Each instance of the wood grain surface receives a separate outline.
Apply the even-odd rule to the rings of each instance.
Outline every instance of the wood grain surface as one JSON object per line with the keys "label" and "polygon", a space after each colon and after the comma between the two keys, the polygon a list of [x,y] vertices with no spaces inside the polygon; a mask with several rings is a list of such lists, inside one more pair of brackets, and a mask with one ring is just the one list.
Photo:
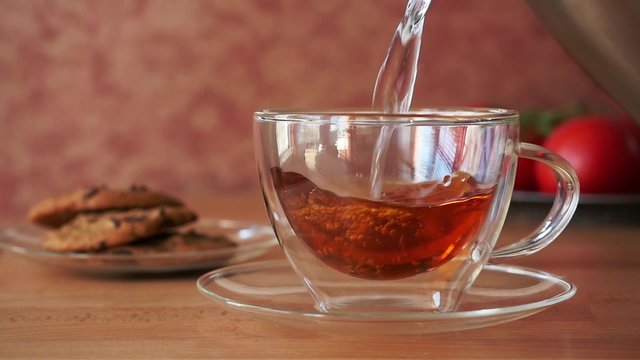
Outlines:
{"label": "wood grain surface", "polygon": [[[450,358],[525,359],[640,359],[640,227],[636,225],[581,224],[568,229],[555,243],[540,253],[527,258],[509,261],[514,264],[542,269],[562,276],[578,286],[578,293],[573,299],[527,318],[506,324],[475,330],[421,336],[363,336],[356,333],[349,336],[289,328],[255,319],[215,304],[198,293],[194,281],[204,271],[171,276],[106,277],[86,276],[30,261],[7,251],[0,252],[0,359],[43,358],[84,359],[91,358],[145,359],[156,358],[289,358],[296,359],[319,358],[389,359],[412,358],[446,359]],[[211,215],[267,223],[259,195],[203,199],[193,202],[200,211]],[[535,225],[532,221],[509,221],[503,235],[507,238],[516,236]],[[273,258],[283,257],[277,248],[265,256]]]}

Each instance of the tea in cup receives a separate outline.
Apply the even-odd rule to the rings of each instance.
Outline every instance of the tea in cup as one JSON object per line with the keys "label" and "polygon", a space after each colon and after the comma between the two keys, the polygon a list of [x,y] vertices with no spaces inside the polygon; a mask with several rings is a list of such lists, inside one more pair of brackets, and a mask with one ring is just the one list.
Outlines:
{"label": "tea in cup", "polygon": [[[498,109],[457,108],[453,109],[428,109],[398,114],[379,113],[368,111],[265,111],[256,113],[254,131],[260,180],[265,201],[274,230],[289,262],[321,311],[359,313],[430,311],[435,312],[455,311],[465,290],[471,286],[485,264],[492,258],[526,255],[538,251],[554,240],[567,225],[576,208],[578,200],[578,182],[574,171],[566,161],[542,147],[519,142],[518,114],[514,111]],[[503,249],[494,249],[506,216],[513,189],[518,156],[543,162],[558,174],[558,194],[548,216],[540,227],[527,237]]]}

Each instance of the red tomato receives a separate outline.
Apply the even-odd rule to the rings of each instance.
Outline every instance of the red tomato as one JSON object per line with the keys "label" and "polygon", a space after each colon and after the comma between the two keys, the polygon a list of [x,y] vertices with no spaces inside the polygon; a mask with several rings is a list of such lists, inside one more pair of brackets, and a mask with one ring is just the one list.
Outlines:
{"label": "red tomato", "polygon": [[[535,173],[535,161],[521,158],[518,162],[514,187],[515,190],[524,191],[533,191],[537,190],[537,185]],[[540,145],[544,140],[543,136],[532,132],[523,132],[520,139],[524,142]]]}
{"label": "red tomato", "polygon": [[515,190],[524,191],[535,191],[537,188],[537,184],[535,174],[535,163],[533,160],[525,159],[518,159],[518,163],[514,187]]}
{"label": "red tomato", "polygon": [[[601,116],[587,115],[571,119],[557,127],[550,135],[543,145],[548,149],[565,158],[575,169],[580,182],[581,192],[586,193],[613,193],[636,192],[640,191],[640,185],[637,185],[640,180],[640,142],[622,122]],[[539,189],[545,192],[555,192],[557,187],[556,178],[552,171],[540,163],[536,163],[535,168],[537,182]]]}
{"label": "red tomato", "polygon": [[619,120],[620,121],[622,126],[630,132],[636,139],[636,140],[640,145],[640,126],[638,123],[634,122],[634,120],[628,117],[624,117]]}

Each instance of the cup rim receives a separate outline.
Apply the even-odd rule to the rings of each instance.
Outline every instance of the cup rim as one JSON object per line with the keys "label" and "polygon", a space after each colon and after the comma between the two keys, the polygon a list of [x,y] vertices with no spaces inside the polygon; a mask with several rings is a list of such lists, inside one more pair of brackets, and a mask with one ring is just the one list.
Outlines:
{"label": "cup rim", "polygon": [[406,113],[389,113],[368,109],[330,109],[326,110],[306,109],[267,109],[255,112],[254,116],[256,121],[266,121],[304,123],[334,123],[347,122],[351,124],[378,124],[383,123],[406,124],[449,125],[497,124],[514,123],[518,121],[519,115],[518,111],[501,108],[468,107],[436,107],[430,108],[413,109]]}

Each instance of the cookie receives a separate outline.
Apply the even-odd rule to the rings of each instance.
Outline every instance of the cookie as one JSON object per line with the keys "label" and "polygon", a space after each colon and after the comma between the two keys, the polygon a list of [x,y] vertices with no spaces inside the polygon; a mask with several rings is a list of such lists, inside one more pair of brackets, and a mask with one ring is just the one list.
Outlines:
{"label": "cookie", "polygon": [[123,211],[115,211],[93,214],[80,214],[59,229],[47,232],[44,236],[43,247],[48,250],[60,252],[78,252],[95,251],[129,243],[164,232],[171,228],[195,221],[198,217],[194,212],[184,207],[158,207],[150,209],[138,209]]}
{"label": "cookie", "polygon": [[99,253],[104,253],[135,256],[142,255],[168,253],[183,253],[209,250],[228,249],[235,247],[236,243],[230,240],[225,235],[212,235],[203,233],[193,230],[182,232],[171,232],[158,235],[129,244],[107,249]]}
{"label": "cookie", "polygon": [[140,208],[150,208],[160,206],[183,206],[180,201],[163,193],[151,191],[144,186],[134,185],[127,189],[115,189],[104,186],[99,186],[81,189],[66,195],[45,200],[35,205],[29,212],[29,219],[33,222],[40,225],[57,228],[70,221],[81,213]]}

